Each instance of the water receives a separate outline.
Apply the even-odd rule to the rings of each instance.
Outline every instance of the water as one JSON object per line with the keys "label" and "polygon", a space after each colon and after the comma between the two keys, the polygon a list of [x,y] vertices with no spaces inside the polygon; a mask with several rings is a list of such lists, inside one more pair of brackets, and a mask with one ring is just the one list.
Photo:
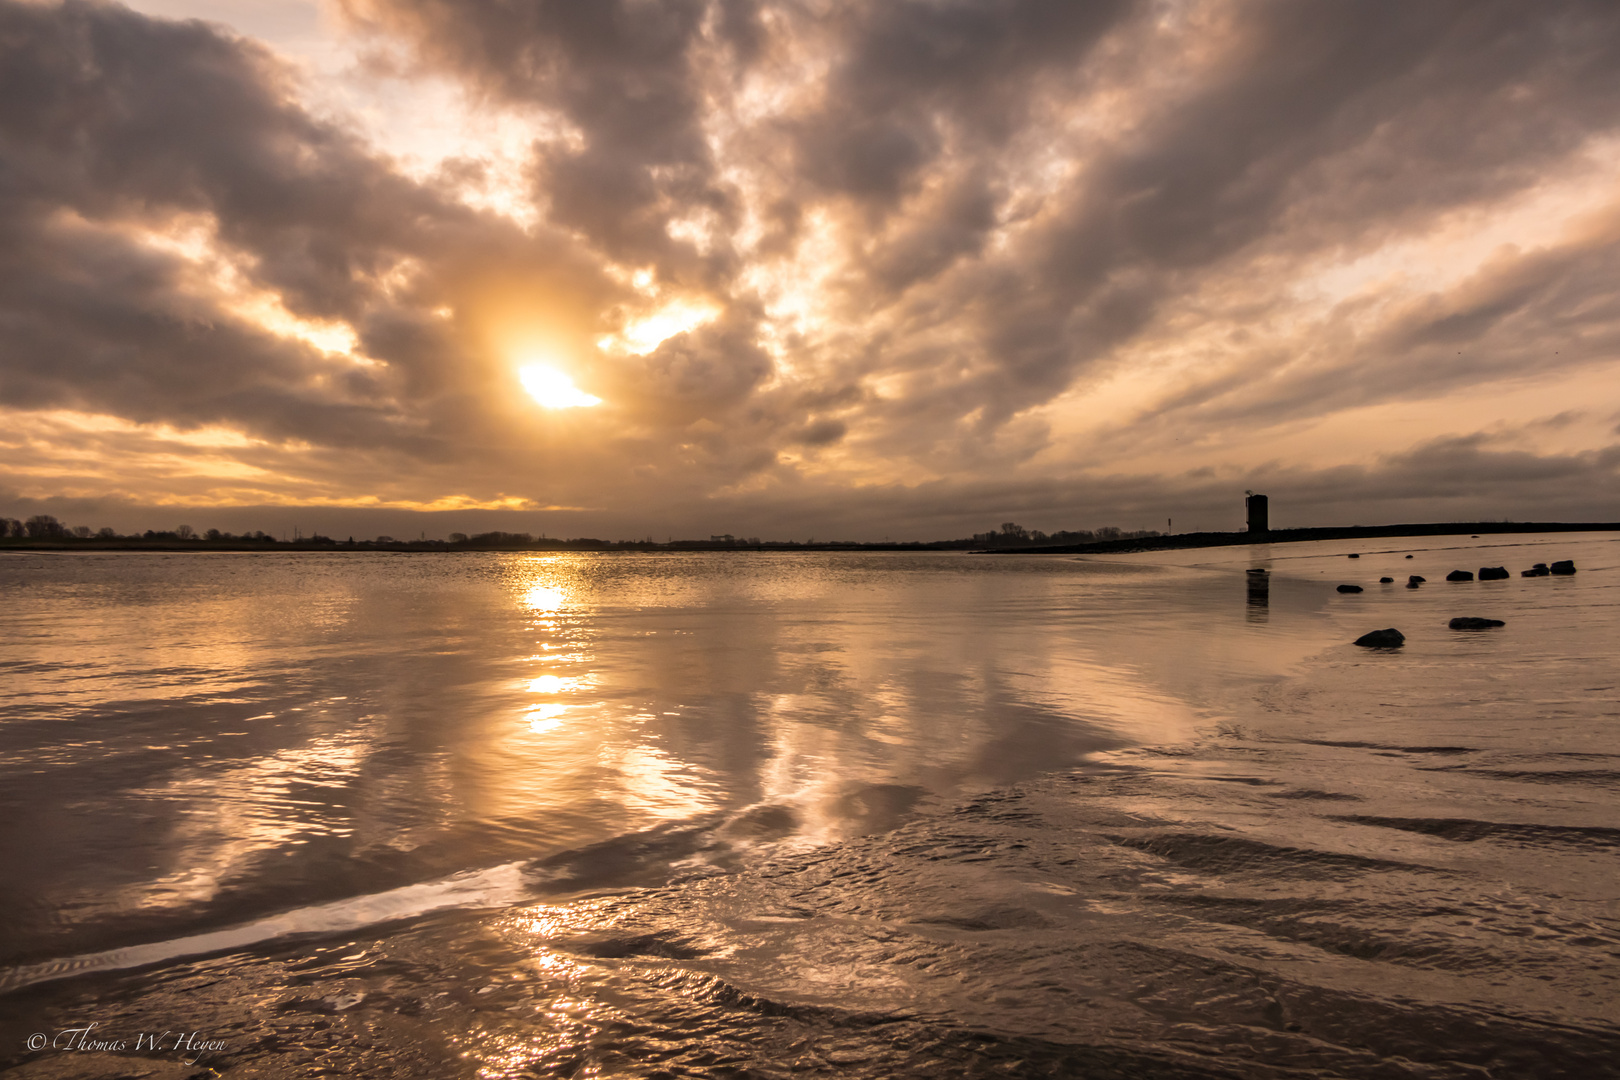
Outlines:
{"label": "water", "polygon": [[[183,1031],[209,1044],[197,1067],[271,1076],[955,1075],[1488,1077],[1620,1076],[1620,746],[1616,746],[1620,541],[1605,534],[1390,541],[1258,547],[1092,558],[896,554],[396,555],[11,555],[0,558],[0,904],[0,1060],[37,1075],[122,1075],[130,1057],[192,1060],[169,1044]],[[1388,625],[1408,635],[1400,651],[1357,650],[1349,640]],[[1503,564],[1508,581],[1444,583],[1446,570]],[[1520,579],[1518,568],[1573,557],[1576,577]],[[92,1023],[101,1048],[65,1051],[58,1032]],[[1495,631],[1450,631],[1455,614],[1506,619]],[[60,1044],[29,1053],[35,1032]]]}

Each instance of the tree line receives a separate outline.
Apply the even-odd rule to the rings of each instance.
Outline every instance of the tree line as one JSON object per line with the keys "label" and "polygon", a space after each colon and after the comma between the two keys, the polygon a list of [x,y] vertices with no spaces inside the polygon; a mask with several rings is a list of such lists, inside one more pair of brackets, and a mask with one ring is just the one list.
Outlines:
{"label": "tree line", "polygon": [[1019,547],[1078,544],[1159,537],[1161,533],[1156,530],[1124,530],[1109,525],[1095,530],[1063,531],[1048,534],[1040,530],[1030,530],[1011,522],[1001,524],[1000,529],[974,535],[972,539],[975,544],[984,547]]}
{"label": "tree line", "polygon": [[0,538],[66,542],[74,540],[119,541],[196,541],[277,542],[275,537],[260,530],[236,535],[213,528],[199,534],[190,525],[181,525],[170,531],[147,530],[143,533],[120,534],[108,526],[93,531],[89,526],[69,526],[51,515],[41,514],[22,520],[0,516]]}
{"label": "tree line", "polygon": [[1130,531],[1111,526],[1090,530],[1065,530],[1049,533],[1007,522],[998,529],[955,540],[870,543],[853,541],[774,541],[724,534],[711,535],[707,540],[630,540],[608,541],[587,537],[564,539],[501,531],[471,534],[452,532],[447,540],[400,540],[384,535],[358,542],[351,535],[346,542],[319,534],[283,541],[262,530],[235,534],[212,528],[199,532],[187,524],[170,529],[121,534],[112,529],[67,525],[51,515],[41,514],[22,520],[0,516],[0,539],[55,543],[92,542],[284,545],[306,548],[477,550],[500,549],[576,550],[859,549],[940,550],[1031,547],[1152,538],[1162,535],[1154,530]]}

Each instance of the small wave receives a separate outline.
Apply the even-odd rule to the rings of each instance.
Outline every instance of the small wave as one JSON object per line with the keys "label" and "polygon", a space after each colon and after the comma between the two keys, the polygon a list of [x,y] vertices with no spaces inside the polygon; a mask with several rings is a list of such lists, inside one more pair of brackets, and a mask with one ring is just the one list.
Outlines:
{"label": "small wave", "polygon": [[1115,844],[1153,854],[1192,869],[1226,872],[1261,871],[1277,875],[1311,878],[1341,874],[1430,869],[1411,864],[1350,854],[1269,844],[1239,837],[1186,833],[1173,833],[1143,838],[1106,835],[1106,839]]}
{"label": "small wave", "polygon": [[601,959],[654,958],[681,960],[697,959],[713,951],[697,945],[669,932],[655,932],[633,935],[593,934],[570,938],[555,939],[549,942],[551,946],[578,955]]}
{"label": "small wave", "polygon": [[1298,741],[1311,745],[1341,748],[1368,749],[1418,754],[1453,755],[1479,752],[1477,748],[1464,746],[1440,745],[1407,746],[1359,741],[1302,739]]}
{"label": "small wave", "polygon": [[[440,879],[306,906],[211,931],[24,965],[0,972],[0,993],[79,975],[144,967],[177,959],[239,950],[290,937],[344,933],[444,910],[509,907],[545,895],[564,895],[662,885],[675,879],[707,876],[735,863],[738,855],[725,836],[736,831],[748,838],[761,817],[779,826],[770,809],[755,807],[735,815],[716,814],[615,837],[539,859],[462,872]],[[619,948],[607,942],[601,948]]]}
{"label": "small wave", "polygon": [[1521,770],[1464,768],[1454,771],[1504,780],[1551,784],[1582,784],[1598,786],[1620,786],[1620,770]]}
{"label": "small wave", "polygon": [[1308,788],[1295,788],[1287,790],[1267,793],[1269,797],[1291,799],[1331,801],[1362,801],[1364,797],[1348,793],[1332,792]]}
{"label": "small wave", "polygon": [[[1156,1080],[1236,1080],[1232,1069],[1193,1050],[1181,1051],[1171,1046],[1145,1047],[1074,1042],[971,1028],[903,1011],[860,1011],[804,1002],[783,1001],[745,990],[713,974],[666,970],[652,982],[668,999],[687,999],[735,1015],[758,1017],[763,1024],[709,1023],[706,1029],[731,1034],[748,1049],[739,1054],[740,1063],[768,1065],[759,1075],[776,1075],[768,1066],[792,1060],[794,1072],[857,1077],[1014,1076],[1152,1077]],[[753,1069],[738,1069],[739,1074],[754,1075]]]}
{"label": "small wave", "polygon": [[1339,815],[1335,820],[1418,833],[1458,842],[1470,842],[1483,840],[1502,841],[1538,846],[1553,845],[1606,848],[1620,847],[1620,829],[1591,826],[1560,826],[1529,823],[1507,823],[1465,819],[1400,818],[1362,815]]}
{"label": "small wave", "polygon": [[450,908],[481,908],[506,906],[524,899],[527,891],[521,864],[513,863],[444,879],[297,909],[241,925],[173,939],[113,949],[0,971],[0,994],[40,983],[87,974],[143,967],[182,958],[236,950],[287,937],[347,932]]}

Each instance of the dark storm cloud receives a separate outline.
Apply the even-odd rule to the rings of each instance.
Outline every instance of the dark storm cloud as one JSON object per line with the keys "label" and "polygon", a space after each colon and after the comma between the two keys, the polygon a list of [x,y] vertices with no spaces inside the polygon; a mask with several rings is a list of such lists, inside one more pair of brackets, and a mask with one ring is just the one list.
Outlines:
{"label": "dark storm cloud", "polygon": [[[421,63],[454,72],[484,93],[505,101],[535,104],[556,110],[584,136],[579,146],[566,142],[541,149],[535,164],[536,196],[559,226],[582,229],[610,255],[627,261],[679,259],[665,228],[668,219],[697,205],[727,211],[728,194],[713,182],[714,165],[702,129],[702,95],[693,53],[709,6],[700,0],[671,0],[667,2],[542,0],[517,4],[486,0],[428,0],[405,4],[350,0],[343,5],[359,24],[410,40]],[[759,48],[760,30],[748,6],[722,4],[718,26],[742,61]]]}
{"label": "dark storm cloud", "polygon": [[282,436],[376,439],[388,418],[380,389],[354,373],[349,386],[317,394],[309,388],[323,367],[317,349],[268,335],[197,296],[186,260],[136,241],[124,226],[134,220],[161,229],[186,214],[211,214],[224,241],[252,253],[251,272],[291,308],[316,315],[356,314],[365,302],[360,277],[380,262],[391,220],[420,212],[427,201],[371,167],[340,134],[315,124],[280,98],[277,71],[266,54],[195,24],[158,23],[108,5],[5,3],[0,12],[0,150],[5,168],[0,204],[0,299],[7,327],[0,391],[8,405],[90,408],[145,421],[234,422]]}
{"label": "dark storm cloud", "polygon": [[[464,344],[428,314],[479,268],[502,265],[513,278],[559,281],[597,305],[610,293],[605,283],[547,233],[529,237],[401,176],[346,131],[314,119],[293,100],[289,74],[268,52],[199,23],[164,23],[112,5],[0,3],[0,235],[0,305],[6,324],[0,396],[10,407],[87,409],[145,422],[226,423],[270,438],[393,449],[436,456],[478,418],[466,400],[481,388]],[[146,240],[200,223],[251,287],[269,292],[295,317],[344,321],[385,369],[358,367],[243,317],[188,258]],[[408,287],[384,282],[403,268],[410,269]]]}
{"label": "dark storm cloud", "polygon": [[841,45],[820,107],[800,119],[793,133],[802,176],[818,187],[882,205],[891,204],[954,144],[975,153],[990,151],[1016,133],[1029,116],[1031,92],[1045,75],[1079,66],[1098,39],[1131,9],[1124,0],[1079,4],[1050,0],[1008,0],[1004,2],[909,2],[843,6],[831,21]]}
{"label": "dark storm cloud", "polygon": [[[1423,447],[1296,473],[1275,471],[1258,442],[1243,466],[1302,506],[1313,482],[1391,507],[1448,489],[1457,461],[1530,498],[1543,465],[1548,500],[1567,482],[1612,492],[1610,459],[1432,439],[1489,422],[1452,423],[1446,404],[1479,384],[1611,378],[1620,341],[1620,206],[1560,217],[1467,267],[1394,267],[1312,300],[1323,269],[1416,252],[1442,223],[1479,220],[1597,167],[1620,141],[1620,8],[1593,0],[1378,2],[854,0],[343,0],[349,21],[399,72],[451,77],[487,109],[512,109],[534,126],[526,173],[535,221],[523,226],[463,200],[489,178],[486,162],[451,159],[425,180],[298,102],[303,89],[269,51],[202,24],[153,21],[112,5],[0,3],[0,403],[15,409],[72,408],[150,424],[221,425],[273,440],[369,451],[353,474],[429,501],[450,489],[549,502],[680,500],[767,507],[783,523],[848,505],[940,522],[1068,498],[1154,516],[1171,504],[1214,506],[1248,484],[1233,464],[1145,477],[1127,464],[1133,444],[1181,439],[1190,447],[1395,401],[1435,403]],[[512,352],[495,330],[512,322],[578,362],[583,386],[609,400],[595,418],[536,418],[513,402]],[[264,293],[297,317],[342,323],[375,366],[338,359],[246,312],[237,285]],[[636,353],[597,345],[672,299],[714,309],[715,317]],[[1116,416],[1090,417],[1087,392],[1116,375],[1151,386]],[[184,239],[198,224],[241,283],[222,282]],[[311,458],[307,475],[337,497],[341,465]],[[1076,416],[1095,429],[1072,448],[1061,442]]]}
{"label": "dark storm cloud", "polygon": [[1355,246],[1410,217],[1530,185],[1593,130],[1612,128],[1620,113],[1620,17],[1601,5],[1550,5],[1529,20],[1517,4],[1237,4],[1220,30],[1231,37],[1226,59],[1192,93],[1166,99],[1143,126],[1093,158],[1052,227],[1033,239],[1026,269],[966,283],[971,292],[987,286],[992,296],[980,333],[998,364],[975,391],[1003,415],[1039,402],[1149,324],[1163,302],[1207,273],[1257,247],[1291,255],[1290,247]]}
{"label": "dark storm cloud", "polygon": [[1311,365],[1286,366],[1261,356],[1246,369],[1194,385],[1158,403],[1159,416],[1176,417],[1196,408],[1202,423],[1280,422],[1383,401],[1432,399],[1485,381],[1520,382],[1582,368],[1620,355],[1620,295],[1612,285],[1620,279],[1620,217],[1589,223],[1589,230],[1533,251],[1502,249],[1456,286],[1391,306],[1373,333],[1358,334],[1333,320],[1319,328],[1310,345],[1317,357]]}

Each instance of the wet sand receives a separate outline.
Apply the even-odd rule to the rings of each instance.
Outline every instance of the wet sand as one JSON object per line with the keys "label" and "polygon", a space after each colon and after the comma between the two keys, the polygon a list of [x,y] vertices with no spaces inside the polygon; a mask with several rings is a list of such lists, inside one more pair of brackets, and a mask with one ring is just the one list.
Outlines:
{"label": "wet sand", "polygon": [[[644,767],[612,740],[698,763],[704,743],[650,740],[646,721],[617,730],[603,689],[618,678],[642,689],[707,657],[701,684],[756,692],[707,699],[693,728],[710,731],[742,699],[752,710],[727,728],[731,787],[664,787],[659,820],[592,836],[534,784],[572,774],[526,767],[479,795],[528,793],[558,840],[483,841],[451,876],[326,898],[316,865],[268,879],[273,863],[246,863],[258,881],[305,897],[259,916],[275,929],[192,956],[164,926],[229,929],[231,907],[134,908],[143,922],[46,927],[36,942],[111,940],[113,960],[76,978],[91,950],[19,949],[2,1015],[9,1043],[92,1019],[106,1031],[199,1030],[225,1045],[204,1062],[231,1075],[572,1075],[1597,1077],[1619,1075],[1620,753],[1614,752],[1617,546],[1610,538],[1493,538],[1488,542],[1361,550],[1358,561],[1321,546],[1112,557],[1081,572],[1013,559],[986,572],[950,564],[847,566],[829,579],[666,581],[628,606],[606,602],[623,583],[587,588],[519,622],[574,646],[598,680],[577,713],[532,714],[521,694],[485,696],[477,713],[520,723],[554,756],[576,719],[604,791],[603,760]],[[1582,567],[1574,578],[1444,583],[1446,568],[1549,560],[1552,544]],[[395,830],[420,814],[334,772],[329,808],[395,807]],[[10,1058],[26,1071],[103,1068],[109,1055],[38,1052]],[[461,905],[411,913],[408,889],[459,883]],[[1402,650],[1356,650],[1354,636],[1390,624],[1408,635]],[[689,629],[692,647],[661,654],[637,635],[648,629]],[[1463,634],[1447,622],[1466,613],[1504,618],[1504,628]],[[170,954],[142,968],[114,967],[142,942]],[[1406,567],[1431,579],[1417,591],[1376,581]],[[752,730],[761,756],[738,755],[737,738]],[[794,628],[755,647],[763,625]],[[339,864],[376,862],[362,844]],[[500,721],[476,737],[511,739]],[[296,810],[259,800],[285,822]]]}

